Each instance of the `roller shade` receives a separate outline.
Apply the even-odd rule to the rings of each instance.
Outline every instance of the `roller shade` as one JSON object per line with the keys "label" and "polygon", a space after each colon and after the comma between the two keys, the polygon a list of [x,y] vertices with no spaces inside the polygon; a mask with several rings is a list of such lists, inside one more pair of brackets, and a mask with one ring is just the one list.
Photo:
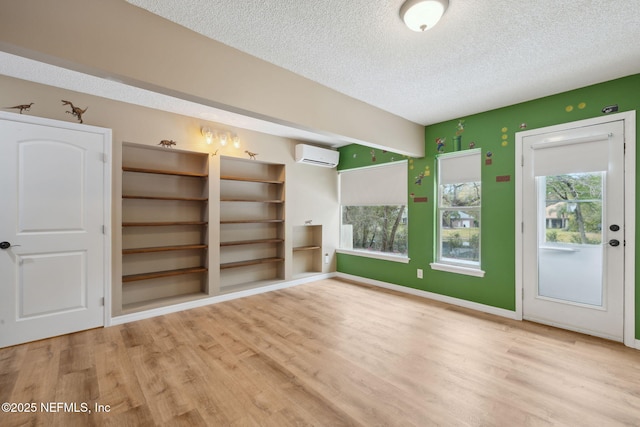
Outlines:
{"label": "roller shade", "polygon": [[439,184],[441,185],[470,182],[476,182],[481,181],[481,149],[474,149],[438,155],[438,162]]}
{"label": "roller shade", "polygon": [[[609,135],[603,134],[599,135],[562,141],[550,142],[546,141],[532,144],[530,146],[533,153],[533,168],[534,176],[552,176],[573,173],[580,173],[608,171],[609,145]],[[575,144],[580,144],[580,155],[575,155],[576,151]]]}
{"label": "roller shade", "polygon": [[340,201],[343,206],[368,206],[401,205],[407,205],[408,185],[407,161],[400,161],[376,166],[346,170],[340,172]]}

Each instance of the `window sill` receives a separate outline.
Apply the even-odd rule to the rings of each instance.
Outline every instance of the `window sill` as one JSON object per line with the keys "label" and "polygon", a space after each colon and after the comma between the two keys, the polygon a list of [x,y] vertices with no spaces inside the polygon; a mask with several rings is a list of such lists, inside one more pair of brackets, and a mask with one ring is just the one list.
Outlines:
{"label": "window sill", "polygon": [[456,265],[438,263],[430,263],[431,269],[436,270],[459,274],[478,277],[484,277],[485,271],[479,269],[460,266]]}
{"label": "window sill", "polygon": [[409,263],[410,259],[406,256],[388,254],[380,252],[375,252],[361,251],[345,249],[337,249],[336,252],[338,253],[357,256],[377,259],[395,262],[405,263]]}

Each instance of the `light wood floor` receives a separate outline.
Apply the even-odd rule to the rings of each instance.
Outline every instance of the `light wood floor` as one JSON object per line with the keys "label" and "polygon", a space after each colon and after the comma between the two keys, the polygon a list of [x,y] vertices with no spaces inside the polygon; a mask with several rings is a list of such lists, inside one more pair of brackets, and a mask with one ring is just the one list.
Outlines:
{"label": "light wood floor", "polygon": [[640,352],[608,341],[525,322],[517,322],[397,293],[331,280],[305,285],[133,323],[69,335],[0,350],[0,402],[59,402],[110,405],[110,413],[46,413],[26,414],[0,413],[0,426],[24,425],[71,426],[77,425],[268,426],[311,425],[320,426],[432,426],[544,426],[548,425],[593,426],[640,425]]}

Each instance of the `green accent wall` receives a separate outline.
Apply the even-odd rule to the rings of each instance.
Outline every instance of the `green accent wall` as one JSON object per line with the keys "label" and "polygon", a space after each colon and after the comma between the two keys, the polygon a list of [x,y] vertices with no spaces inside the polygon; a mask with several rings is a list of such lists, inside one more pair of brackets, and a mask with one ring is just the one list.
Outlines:
{"label": "green accent wall", "polygon": [[[604,107],[617,104],[619,112],[634,110],[640,111],[640,73],[631,76],[563,93],[432,125],[425,127],[425,158],[409,158],[408,184],[409,252],[410,263],[406,264],[342,254],[337,255],[337,271],[344,273],[423,290],[514,311],[515,304],[515,132],[602,116]],[[443,152],[453,152],[459,137],[461,149],[468,149],[472,143],[482,149],[483,163],[482,167],[481,264],[486,275],[482,278],[432,270],[429,265],[435,258],[435,157],[438,153],[438,138],[444,139]],[[405,159],[405,156],[357,145],[341,147],[339,170],[347,169]],[[640,271],[636,268],[636,338],[640,338]],[[424,279],[418,279],[415,272],[419,268],[424,270]],[[640,215],[640,197],[635,211]],[[636,250],[636,261],[640,261],[640,250]],[[635,185],[640,189],[640,172]],[[489,151],[491,164],[485,163]],[[640,225],[636,220],[636,229],[640,235]],[[640,171],[640,160],[636,160]],[[640,158],[640,150],[635,151]]]}

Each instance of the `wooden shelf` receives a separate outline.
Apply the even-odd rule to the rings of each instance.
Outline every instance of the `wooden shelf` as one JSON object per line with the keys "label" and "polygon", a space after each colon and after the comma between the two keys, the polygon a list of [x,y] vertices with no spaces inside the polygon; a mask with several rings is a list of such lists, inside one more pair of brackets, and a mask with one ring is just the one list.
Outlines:
{"label": "wooden shelf", "polygon": [[222,202],[246,202],[263,203],[267,203],[280,204],[285,202],[282,200],[268,200],[248,199],[230,199],[227,198],[219,200]]}
{"label": "wooden shelf", "polygon": [[321,247],[319,246],[301,246],[299,247],[294,247],[293,250],[294,252],[299,251],[304,251],[321,249]]}
{"label": "wooden shelf", "polygon": [[207,225],[207,222],[199,221],[173,221],[171,222],[130,222],[122,223],[122,227],[140,227],[161,226],[174,226],[203,225]]}
{"label": "wooden shelf", "polygon": [[153,272],[138,274],[123,276],[121,282],[125,283],[158,278],[175,276],[198,273],[206,272],[208,268],[204,267],[194,267],[190,268],[186,268],[182,269]]}
{"label": "wooden shelf", "polygon": [[256,178],[252,178],[232,176],[220,176],[220,179],[223,180],[237,181],[246,182],[262,183],[269,184],[278,184],[280,185],[285,183],[282,181],[275,180],[271,180]]}
{"label": "wooden shelf", "polygon": [[220,242],[220,246],[235,246],[242,245],[261,244],[276,243],[280,243],[284,242],[284,239],[275,238],[273,239],[264,239],[248,240],[238,241]]}
{"label": "wooden shelf", "polygon": [[203,292],[196,292],[192,293],[180,294],[179,295],[164,297],[151,299],[138,302],[123,304],[122,309],[122,315],[162,307],[169,305],[182,303],[196,300],[208,297],[209,295]]}
{"label": "wooden shelf", "polygon": [[181,176],[192,177],[204,178],[208,176],[208,174],[204,173],[185,172],[179,171],[168,170],[143,168],[129,167],[123,166],[123,172],[131,172],[152,174],[169,175]]}
{"label": "wooden shelf", "polygon": [[225,269],[241,267],[271,263],[283,262],[285,260],[282,258],[273,257],[275,258],[266,258],[243,261],[220,264],[220,270]]}
{"label": "wooden shelf", "polygon": [[127,195],[122,195],[122,199],[133,199],[154,200],[177,201],[191,201],[204,202],[208,201],[208,198],[182,197],[171,197],[149,196]]}
{"label": "wooden shelf", "polygon": [[204,244],[195,244],[191,245],[183,245],[169,246],[155,247],[137,248],[125,249],[122,251],[123,255],[136,254],[146,253],[165,252],[171,251],[192,250],[206,249],[208,246]]}
{"label": "wooden shelf", "polygon": [[230,220],[220,221],[220,224],[241,224],[260,223],[283,223],[284,221],[285,220],[277,219],[269,219],[259,220],[255,219],[257,220]]}

